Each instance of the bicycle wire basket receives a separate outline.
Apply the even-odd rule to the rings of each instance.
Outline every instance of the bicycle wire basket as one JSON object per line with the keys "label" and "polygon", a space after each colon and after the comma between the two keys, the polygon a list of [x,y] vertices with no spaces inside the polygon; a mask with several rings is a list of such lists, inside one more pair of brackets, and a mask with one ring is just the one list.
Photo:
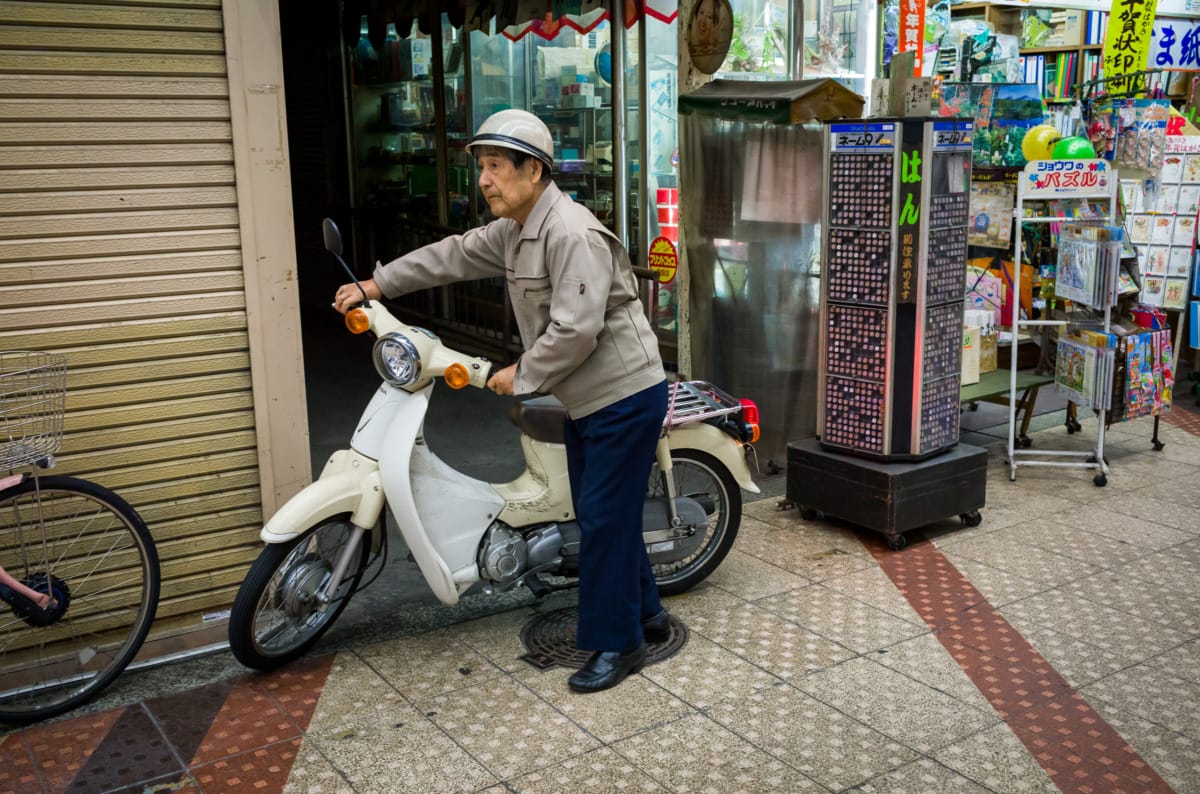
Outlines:
{"label": "bicycle wire basket", "polygon": [[41,461],[57,452],[61,446],[66,386],[66,356],[37,351],[0,352],[0,471],[11,470]]}

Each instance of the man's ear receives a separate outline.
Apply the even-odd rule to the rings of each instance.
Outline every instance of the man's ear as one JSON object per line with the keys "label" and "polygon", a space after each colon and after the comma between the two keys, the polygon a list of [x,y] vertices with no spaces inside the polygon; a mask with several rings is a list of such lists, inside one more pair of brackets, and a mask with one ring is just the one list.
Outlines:
{"label": "man's ear", "polygon": [[536,183],[540,181],[546,166],[542,161],[534,157],[530,157],[526,162],[528,164],[532,164],[537,170],[531,173],[531,181]]}

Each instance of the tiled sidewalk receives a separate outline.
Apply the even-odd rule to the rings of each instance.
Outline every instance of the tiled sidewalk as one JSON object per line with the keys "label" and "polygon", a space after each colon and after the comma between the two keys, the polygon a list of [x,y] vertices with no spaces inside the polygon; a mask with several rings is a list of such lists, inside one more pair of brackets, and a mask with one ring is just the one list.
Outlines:
{"label": "tiled sidewalk", "polygon": [[[217,792],[463,791],[886,792],[1200,791],[1200,441],[1181,412],[1160,428],[1165,450],[1151,451],[1149,419],[1114,427],[1108,434],[1109,485],[1095,488],[1089,471],[1025,469],[1010,483],[1001,440],[976,435],[990,450],[988,501],[980,527],[962,528],[956,519],[928,529],[929,541],[892,553],[874,535],[823,522],[807,522],[769,499],[748,504],[740,536],[728,560],[704,585],[667,603],[692,632],[682,652],[602,694],[580,696],[567,691],[567,670],[537,671],[520,660],[519,630],[535,613],[571,604],[571,594],[412,636],[362,644],[267,675],[253,675],[0,736],[0,791],[194,791]],[[1085,448],[1096,428],[1087,422],[1083,433],[1069,436],[1059,424],[1035,433],[1035,447]]]}

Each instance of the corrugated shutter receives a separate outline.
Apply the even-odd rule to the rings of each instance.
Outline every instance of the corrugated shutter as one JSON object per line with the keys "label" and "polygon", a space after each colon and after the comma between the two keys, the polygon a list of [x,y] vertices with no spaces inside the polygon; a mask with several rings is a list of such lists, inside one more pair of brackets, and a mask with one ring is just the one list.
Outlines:
{"label": "corrugated shutter", "polygon": [[202,614],[227,609],[254,554],[261,509],[230,117],[220,0],[35,2],[7,0],[0,4],[0,349],[53,350],[69,356],[66,433],[57,471],[94,480],[119,492],[143,515],[156,539],[162,561],[163,585],[155,636],[199,628]]}

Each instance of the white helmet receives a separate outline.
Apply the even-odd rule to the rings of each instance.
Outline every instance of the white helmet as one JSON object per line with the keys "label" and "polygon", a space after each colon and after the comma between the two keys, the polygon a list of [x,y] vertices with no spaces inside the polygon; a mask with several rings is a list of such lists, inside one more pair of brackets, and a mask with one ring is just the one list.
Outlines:
{"label": "white helmet", "polygon": [[541,120],[528,111],[517,109],[505,109],[497,112],[488,117],[480,126],[471,142],[466,147],[469,153],[474,146],[495,146],[512,149],[538,158],[550,169],[553,165],[553,140],[548,128]]}

